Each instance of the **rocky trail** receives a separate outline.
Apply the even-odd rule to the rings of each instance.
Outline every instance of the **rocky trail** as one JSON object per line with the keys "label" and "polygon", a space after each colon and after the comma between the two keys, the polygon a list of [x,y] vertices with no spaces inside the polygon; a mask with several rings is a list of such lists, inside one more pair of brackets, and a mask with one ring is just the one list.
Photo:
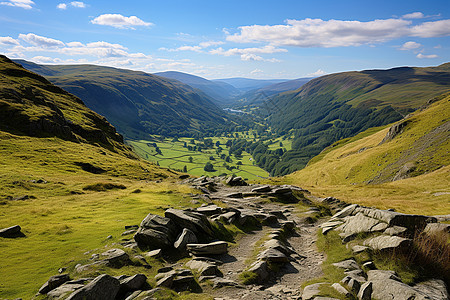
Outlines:
{"label": "rocky trail", "polygon": [[[54,276],[38,291],[49,299],[169,299],[168,291],[204,293],[218,300],[246,299],[250,300],[271,299],[289,300],[332,299],[322,290],[322,286],[334,289],[341,299],[426,299],[439,300],[448,299],[448,293],[442,275],[413,285],[404,284],[394,271],[378,270],[373,261],[362,259],[359,253],[402,251],[411,248],[413,236],[419,232],[449,232],[450,225],[437,223],[437,218],[425,216],[409,215],[344,203],[332,197],[321,199],[315,198],[306,191],[295,186],[248,185],[241,177],[217,178],[186,178],[183,183],[188,184],[199,190],[201,194],[192,194],[193,202],[204,202],[199,208],[182,210],[170,208],[165,211],[164,217],[149,213],[139,226],[130,226],[125,234],[134,234],[133,239],[124,239],[120,246],[92,256],[91,263],[76,266],[75,271],[80,279],[72,280],[68,273]],[[347,249],[353,249],[355,257],[332,264],[337,268],[342,268],[346,276],[338,282],[324,282],[310,285],[302,289],[302,284],[312,279],[321,278],[325,254],[318,251],[316,244],[319,229],[325,235],[331,231],[337,231]],[[112,276],[104,274],[94,278],[82,278],[83,274],[101,266],[120,268],[127,265],[142,266],[142,273],[131,276]],[[159,269],[153,279],[147,278],[145,268],[152,268],[145,260],[150,257],[166,261],[165,267]],[[335,213],[331,218],[323,216],[323,207]],[[240,233],[232,239],[230,228],[238,229]]]}

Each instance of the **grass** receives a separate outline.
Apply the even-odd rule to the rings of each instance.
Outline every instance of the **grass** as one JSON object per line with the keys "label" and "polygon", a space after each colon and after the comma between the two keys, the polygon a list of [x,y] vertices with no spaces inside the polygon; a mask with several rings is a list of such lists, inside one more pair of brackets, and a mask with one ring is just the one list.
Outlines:
{"label": "grass", "polygon": [[[216,153],[216,146],[212,149],[205,149],[201,152],[195,151],[190,151],[182,146],[185,141],[188,145],[195,146],[189,142],[193,139],[181,138],[175,142],[170,139],[166,139],[162,142],[156,142],[157,147],[160,149],[162,154],[158,154],[153,146],[149,145],[153,142],[143,140],[135,141],[131,140],[127,141],[133,148],[138,155],[145,159],[158,164],[163,167],[178,170],[182,170],[186,165],[187,173],[196,176],[200,176],[204,175],[211,176],[217,176],[223,174],[229,175],[234,174],[250,180],[255,180],[270,176],[267,172],[256,165],[253,165],[253,160],[250,154],[244,152],[241,158],[238,159],[232,156],[232,162],[227,162]],[[214,144],[219,141],[223,150],[221,153],[228,155],[227,147],[224,145],[228,139],[223,137],[219,138],[213,137],[212,139]],[[205,172],[204,167],[207,162],[213,163],[215,172]],[[236,167],[237,169],[229,170],[223,166],[225,164]],[[211,155],[215,160],[210,160]],[[241,133],[241,137],[246,136]],[[192,162],[189,160],[192,156]]]}
{"label": "grass", "polygon": [[[384,209],[391,208],[407,213],[413,213],[433,215],[450,213],[449,167],[450,157],[448,153],[450,139],[447,131],[434,130],[450,120],[450,96],[448,95],[441,100],[431,105],[428,109],[417,112],[410,118],[410,122],[402,133],[392,140],[380,145],[389,128],[375,128],[349,139],[343,140],[335,144],[313,159],[306,168],[275,181],[300,185],[318,196],[333,196],[345,201]],[[411,162],[416,165],[415,177],[391,182],[393,176],[405,164]]]}

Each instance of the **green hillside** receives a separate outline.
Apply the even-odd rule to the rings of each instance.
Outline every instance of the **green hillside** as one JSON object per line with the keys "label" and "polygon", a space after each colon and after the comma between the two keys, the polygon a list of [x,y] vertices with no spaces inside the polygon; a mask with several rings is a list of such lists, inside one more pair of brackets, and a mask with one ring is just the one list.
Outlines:
{"label": "green hillside", "polygon": [[61,87],[82,99],[89,108],[104,116],[123,134],[129,138],[145,138],[149,134],[158,134],[168,136],[191,136],[197,134],[213,133],[218,128],[226,124],[225,113],[212,102],[211,98],[183,83],[142,72],[91,65],[48,65],[42,66],[24,61],[17,61],[25,67],[44,76],[56,85]]}
{"label": "green hillside", "polygon": [[447,93],[432,100],[425,106],[406,118],[392,125],[379,128],[372,128],[351,138],[345,139],[337,142],[325,149],[322,153],[311,160],[307,167],[288,176],[287,181],[301,185],[318,194],[327,195],[331,194],[343,199],[384,208],[393,207],[409,212],[427,214],[450,214],[450,191],[449,187],[450,157],[448,150],[450,146],[450,94]]}
{"label": "green hillside", "polygon": [[341,139],[353,136],[369,128],[384,125],[399,120],[425,103],[430,99],[450,90],[450,62],[437,67],[421,68],[413,68],[407,67],[384,70],[370,70],[358,72],[349,72],[333,74],[314,79],[295,91],[283,93],[271,99],[259,112],[267,117],[268,125],[279,135],[295,135],[291,150],[287,152],[274,167],[270,172],[275,175],[287,174],[304,167],[311,158],[321,152],[324,148]]}

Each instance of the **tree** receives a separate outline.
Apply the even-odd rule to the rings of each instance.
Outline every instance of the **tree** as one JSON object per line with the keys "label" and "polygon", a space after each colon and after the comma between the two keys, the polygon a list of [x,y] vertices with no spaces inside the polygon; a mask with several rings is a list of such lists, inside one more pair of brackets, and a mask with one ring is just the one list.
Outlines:
{"label": "tree", "polygon": [[185,148],[187,147],[187,143],[185,141],[183,144],[184,149]]}
{"label": "tree", "polygon": [[208,172],[212,172],[215,171],[214,168],[215,167],[211,164],[213,163],[207,162],[204,167],[204,170]]}
{"label": "tree", "polygon": [[187,167],[188,166],[184,165],[183,170],[184,173],[187,173]]}
{"label": "tree", "polygon": [[231,156],[227,156],[225,159],[226,162],[231,163],[232,161],[230,157]]}
{"label": "tree", "polygon": [[190,155],[188,159],[191,164],[193,161],[192,155],[191,157]]}
{"label": "tree", "polygon": [[238,165],[242,165],[244,164],[240,161],[239,161],[235,164]]}
{"label": "tree", "polygon": [[215,143],[216,147],[219,147],[221,145],[220,141],[218,141]]}
{"label": "tree", "polygon": [[216,159],[212,156],[210,156],[209,158],[210,160],[214,160]]}

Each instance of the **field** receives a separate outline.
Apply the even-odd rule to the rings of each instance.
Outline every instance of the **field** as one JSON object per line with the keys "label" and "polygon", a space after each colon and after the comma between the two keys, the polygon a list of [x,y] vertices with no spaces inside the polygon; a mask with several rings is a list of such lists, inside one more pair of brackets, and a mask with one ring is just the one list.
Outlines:
{"label": "field", "polygon": [[[204,142],[188,138],[181,138],[177,140],[169,139],[162,140],[158,137],[161,140],[151,140],[153,141],[141,140],[138,141],[128,140],[127,143],[132,146],[135,152],[140,156],[163,167],[186,172],[195,176],[217,176],[225,174],[229,175],[234,174],[249,180],[255,180],[259,178],[265,178],[269,176],[267,172],[254,164],[252,156],[244,151],[241,157],[229,156],[226,143],[230,138],[220,137],[211,138],[212,142],[212,147],[205,148],[201,146]],[[214,171],[205,171],[205,166],[208,162],[212,164]],[[189,148],[193,149],[193,147],[202,147],[201,152],[187,149]],[[239,137],[250,138],[250,136],[240,133]],[[218,150],[219,146],[222,150]]]}

